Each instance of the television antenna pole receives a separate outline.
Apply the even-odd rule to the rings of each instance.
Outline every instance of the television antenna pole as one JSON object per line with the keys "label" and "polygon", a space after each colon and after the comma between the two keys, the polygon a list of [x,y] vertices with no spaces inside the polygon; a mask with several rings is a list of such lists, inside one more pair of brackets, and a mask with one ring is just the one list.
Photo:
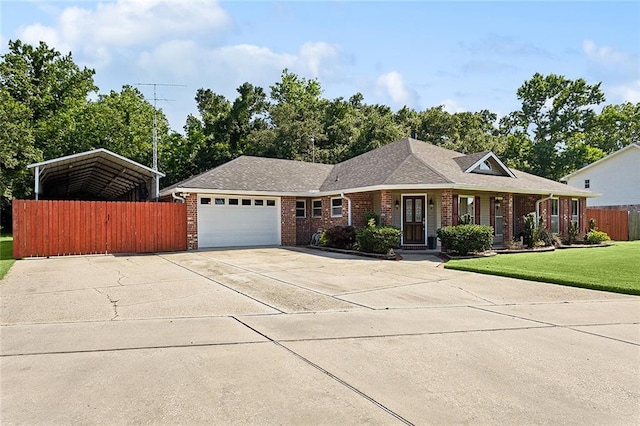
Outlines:
{"label": "television antenna pole", "polygon": [[[157,144],[158,140],[157,127],[157,101],[171,101],[171,99],[157,98],[157,86],[170,87],[187,87],[186,85],[176,84],[154,83],[137,83],[137,86],[153,86],[153,104],[154,108],[153,119],[153,125],[152,148],[153,154],[152,169],[157,172],[158,170],[158,153]],[[155,198],[159,198],[159,177],[156,173],[155,178]]]}

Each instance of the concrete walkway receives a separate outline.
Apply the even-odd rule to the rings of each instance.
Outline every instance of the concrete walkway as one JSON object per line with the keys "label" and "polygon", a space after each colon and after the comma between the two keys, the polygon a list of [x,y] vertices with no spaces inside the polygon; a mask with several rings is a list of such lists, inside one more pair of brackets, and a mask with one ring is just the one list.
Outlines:
{"label": "concrete walkway", "polygon": [[434,255],[408,254],[398,263],[299,249],[259,248],[203,251],[143,256],[96,256],[19,260],[0,284],[0,420],[1,424],[410,424],[507,423],[640,424],[640,297],[445,270]]}

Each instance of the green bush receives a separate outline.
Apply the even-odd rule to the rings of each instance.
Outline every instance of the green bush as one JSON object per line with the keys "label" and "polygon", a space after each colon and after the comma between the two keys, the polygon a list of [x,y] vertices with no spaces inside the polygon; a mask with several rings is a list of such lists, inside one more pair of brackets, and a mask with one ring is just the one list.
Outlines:
{"label": "green bush", "polygon": [[350,249],[353,245],[355,241],[355,228],[352,226],[336,226],[326,230],[324,230],[320,238],[320,245],[342,249]]}
{"label": "green bush", "polygon": [[366,227],[356,230],[356,238],[358,250],[365,252],[385,254],[389,252],[390,249],[397,247],[400,243],[401,231],[395,227],[375,226],[375,222],[374,218],[370,218]]}
{"label": "green bush", "polygon": [[611,240],[607,233],[600,231],[595,230],[591,230],[587,235],[587,241],[591,244],[599,244],[605,241]]}
{"label": "green bush", "polygon": [[368,212],[364,214],[365,223],[369,223],[371,219],[373,219],[376,227],[380,225],[380,217],[377,213],[373,212]]}
{"label": "green bush", "polygon": [[487,250],[493,246],[493,228],[485,225],[458,225],[444,227],[437,230],[438,237],[441,241],[443,248],[456,252],[461,255],[465,255],[471,252],[481,252]]}
{"label": "green bush", "polygon": [[534,233],[535,236],[534,241],[534,246],[539,247],[544,247],[557,246],[561,245],[561,241],[559,237],[554,236],[554,234],[549,230],[545,228],[537,228]]}

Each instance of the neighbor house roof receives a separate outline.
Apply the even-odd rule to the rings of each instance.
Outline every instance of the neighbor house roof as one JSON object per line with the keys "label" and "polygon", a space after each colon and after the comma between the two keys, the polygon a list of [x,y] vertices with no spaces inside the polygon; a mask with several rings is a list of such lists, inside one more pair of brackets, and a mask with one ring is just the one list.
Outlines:
{"label": "neighbor house roof", "polygon": [[568,181],[572,177],[580,174],[599,165],[600,164],[617,156],[621,155],[621,154],[634,149],[640,149],[640,142],[634,142],[596,161],[585,166],[580,169],[561,178],[562,181]]}
{"label": "neighbor house roof", "polygon": [[[490,151],[466,155],[418,140],[405,138],[335,165],[326,165],[295,161],[243,156],[200,175],[186,180],[161,191],[162,195],[177,191],[196,190],[220,192],[228,191],[261,192],[302,195],[310,193],[335,194],[342,192],[357,192],[384,189],[438,189],[473,190],[572,196],[595,196],[590,192],[523,172],[509,169]],[[470,168],[480,161],[491,156],[504,170],[504,174],[474,173]]]}

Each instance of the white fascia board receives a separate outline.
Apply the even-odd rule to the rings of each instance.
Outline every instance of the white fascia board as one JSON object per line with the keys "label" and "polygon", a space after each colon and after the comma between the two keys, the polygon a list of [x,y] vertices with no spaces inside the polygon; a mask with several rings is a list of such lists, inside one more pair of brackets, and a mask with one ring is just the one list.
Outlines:
{"label": "white fascia board", "polygon": [[478,167],[485,161],[490,158],[493,158],[499,165],[503,170],[505,172],[512,178],[517,178],[504,163],[491,151],[490,151],[464,171],[465,173],[469,173],[474,170]]}
{"label": "white fascia board", "polygon": [[587,170],[604,162],[628,150],[633,148],[640,149],[638,142],[634,142],[624,147],[619,150],[608,155],[569,174],[565,176],[560,179],[562,181],[566,181],[571,178],[582,173]]}
{"label": "white fascia board", "polygon": [[[197,188],[184,188],[180,187],[174,188],[168,191],[160,191],[161,196],[169,195],[172,193],[207,194],[246,195],[266,197],[281,197],[286,196],[306,198],[317,198],[325,196],[332,196],[339,197],[342,193],[349,194],[385,190],[397,191],[410,190],[442,190],[487,192],[506,193],[537,195],[548,195],[551,191],[545,190],[524,189],[503,187],[486,187],[474,185],[456,184],[410,184],[406,185],[380,185],[320,192],[320,191],[283,192],[271,191],[260,191],[232,190]],[[553,194],[560,196],[583,197],[590,198],[600,196],[601,194],[585,191],[555,191],[554,189]]]}

